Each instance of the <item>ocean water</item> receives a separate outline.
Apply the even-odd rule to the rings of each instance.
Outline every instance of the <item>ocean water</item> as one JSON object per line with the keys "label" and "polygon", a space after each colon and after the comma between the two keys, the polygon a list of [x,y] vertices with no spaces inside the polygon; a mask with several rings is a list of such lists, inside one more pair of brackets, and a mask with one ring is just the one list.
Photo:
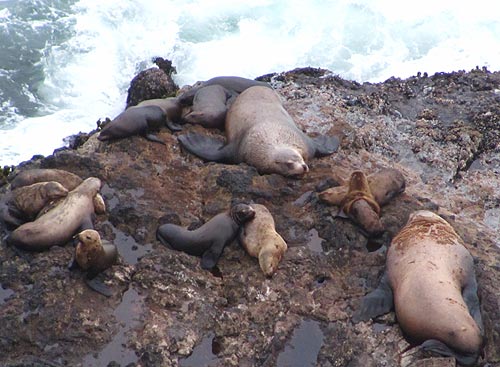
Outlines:
{"label": "ocean water", "polygon": [[63,138],[71,134],[94,129],[99,118],[113,117],[123,110],[130,80],[140,71],[153,65],[151,59],[156,56],[171,59],[179,72],[174,78],[179,85],[189,84],[219,75],[238,75],[252,78],[268,73],[308,66],[325,68],[343,77],[361,82],[378,82],[393,76],[404,78],[423,72],[469,70],[477,66],[485,66],[492,70],[500,70],[500,4],[497,0],[455,1],[450,0],[409,2],[384,0],[256,0],[252,2],[231,0],[0,0],[0,166],[16,164],[38,154],[49,155],[55,149],[64,145]]}

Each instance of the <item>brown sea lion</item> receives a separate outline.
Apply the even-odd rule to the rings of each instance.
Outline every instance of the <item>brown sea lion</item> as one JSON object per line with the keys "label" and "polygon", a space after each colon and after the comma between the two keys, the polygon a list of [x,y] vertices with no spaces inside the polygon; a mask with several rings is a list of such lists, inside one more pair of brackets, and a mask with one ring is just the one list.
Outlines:
{"label": "brown sea lion", "polygon": [[218,214],[200,227],[194,230],[189,230],[183,227],[173,224],[165,224],[157,228],[157,239],[163,244],[176,250],[185,252],[191,255],[201,256],[201,265],[203,269],[211,269],[215,267],[226,245],[230,244],[236,237],[241,226],[249,220],[253,219],[255,215],[254,209],[245,204],[238,204],[231,207],[229,211]]}
{"label": "brown sea lion", "polygon": [[102,241],[98,232],[92,229],[87,229],[75,235],[75,239],[78,241],[75,247],[75,251],[74,258],[69,268],[71,270],[78,267],[86,271],[86,282],[90,288],[108,297],[112,295],[111,291],[106,286],[95,279],[97,275],[113,265],[117,263],[118,255],[117,247],[107,241]]}
{"label": "brown sea lion", "polygon": [[283,239],[276,231],[273,216],[265,206],[260,204],[249,204],[255,211],[255,218],[245,223],[239,235],[239,240],[249,255],[258,258],[260,267],[266,276],[270,277],[275,273],[282,258],[287,248],[287,244]]}
{"label": "brown sea lion", "polygon": [[12,201],[16,208],[22,213],[23,217],[27,221],[33,220],[42,209],[51,201],[66,197],[69,191],[61,184],[55,181],[50,181],[48,182],[39,182],[26,186],[19,187],[11,191]]}
{"label": "brown sea lion", "polygon": [[235,76],[219,76],[213,78],[206,81],[201,82],[197,85],[183,93],[179,95],[179,100],[182,105],[193,105],[193,102],[197,93],[200,89],[205,87],[214,85],[218,85],[222,87],[227,91],[234,95],[239,94],[251,87],[256,86],[260,86],[270,88],[272,87],[267,83],[254,80],[246,78]]}
{"label": "brown sea lion", "polygon": [[304,134],[295,124],[293,120],[283,107],[280,98],[276,92],[269,88],[260,86],[255,86],[247,89],[238,96],[226,115],[225,131],[227,143],[225,144],[218,140],[204,135],[192,132],[177,137],[184,148],[204,160],[235,164],[244,162],[255,167],[261,174],[270,173],[276,173],[286,176],[299,176],[305,174],[309,169],[305,161],[315,156],[322,156],[331,154],[336,151],[339,145],[339,140],[335,137],[319,136],[315,138],[311,138]]}
{"label": "brown sea lion", "polygon": [[98,136],[98,140],[105,141],[124,138],[135,135],[139,135],[143,136],[148,140],[165,145],[163,141],[151,132],[159,129],[166,124],[166,115],[163,109],[156,105],[151,105],[149,106],[134,106],[127,109],[112,120],[104,125]]}
{"label": "brown sea lion", "polygon": [[354,321],[366,320],[388,312],[394,307],[399,325],[411,342],[421,343],[424,350],[435,352],[447,356],[454,356],[462,365],[470,365],[475,363],[482,347],[483,327],[479,304],[473,260],[461,239],[450,225],[438,215],[428,211],[421,210],[413,213],[405,226],[393,240],[387,253],[385,273],[377,289],[364,297],[360,311],[354,316]]}
{"label": "brown sea lion", "polygon": [[10,185],[11,190],[24,186],[27,186],[36,183],[54,181],[61,184],[69,191],[74,189],[84,181],[77,175],[67,171],[58,169],[28,169],[18,173],[13,180]]}
{"label": "brown sea lion", "polygon": [[29,222],[22,225],[12,232],[7,238],[7,243],[25,250],[36,251],[44,250],[56,245],[63,245],[69,241],[77,231],[86,229],[93,228],[92,219],[94,212],[94,206],[93,201],[101,186],[101,182],[98,178],[90,177],[85,180],[76,188],[68,193],[65,199],[54,208],[33,222]]}
{"label": "brown sea lion", "polygon": [[349,218],[360,226],[366,233],[370,237],[376,237],[382,235],[384,231],[384,227],[380,220],[380,207],[373,197],[366,175],[361,171],[354,171],[351,175],[349,183],[348,191],[340,203],[340,211],[339,216],[341,216]]}
{"label": "brown sea lion", "polygon": [[[370,190],[374,199],[378,204],[380,206],[384,206],[396,196],[405,190],[406,183],[403,174],[398,170],[390,168],[384,168],[372,174],[367,177]],[[348,185],[343,185],[324,190],[318,194],[319,199],[324,202],[331,205],[340,206],[349,189]]]}
{"label": "brown sea lion", "polygon": [[155,106],[160,107],[163,111],[165,115],[165,125],[172,131],[179,131],[182,129],[179,123],[182,123],[182,117],[186,112],[184,108],[180,103],[179,99],[170,97],[169,98],[157,99],[153,99],[145,100],[139,103],[136,107]]}
{"label": "brown sea lion", "polygon": [[190,112],[183,117],[183,120],[188,123],[201,125],[207,128],[213,128],[224,129],[225,118],[227,111],[227,101],[232,96],[230,92],[220,85],[214,84],[198,89],[196,94],[195,94]]}

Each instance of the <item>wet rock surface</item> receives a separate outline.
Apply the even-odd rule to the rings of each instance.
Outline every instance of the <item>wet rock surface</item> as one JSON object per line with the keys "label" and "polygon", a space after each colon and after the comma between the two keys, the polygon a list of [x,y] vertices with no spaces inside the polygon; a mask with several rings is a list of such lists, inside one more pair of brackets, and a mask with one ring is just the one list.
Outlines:
{"label": "wet rock surface", "polygon": [[[352,324],[351,317],[362,297],[376,286],[384,268],[386,246],[415,209],[432,209],[447,219],[464,239],[475,260],[486,339],[485,354],[479,365],[500,366],[500,198],[500,73],[481,70],[391,80],[377,84],[360,84],[344,80],[325,70],[307,68],[261,77],[271,82],[284,99],[284,105],[299,126],[309,133],[337,134],[343,136],[340,152],[310,162],[310,172],[301,180],[272,175],[259,175],[252,166],[207,163],[181,150],[174,134],[164,127],[159,135],[168,145],[164,146],[137,136],[109,143],[98,141],[95,133],[76,149],[60,149],[51,156],[24,163],[15,170],[40,167],[64,169],[84,177],[97,176],[105,183],[101,191],[107,205],[107,213],[96,217],[96,230],[119,247],[121,261],[100,276],[115,294],[109,299],[91,291],[84,283],[84,273],[67,271],[72,254],[72,246],[56,247],[41,253],[20,252],[0,243],[0,366],[296,366],[364,366],[455,365],[453,360],[426,356],[416,348],[410,350],[391,312],[379,320]],[[256,260],[235,243],[226,248],[215,272],[201,270],[198,258],[163,247],[155,238],[157,225],[169,222],[196,227],[238,201],[253,201],[267,206],[275,218],[276,229],[290,246],[273,278],[264,277]],[[370,174],[384,167],[401,169],[407,181],[406,191],[381,209],[381,219],[388,231],[375,248],[351,222],[336,217],[338,208],[319,202],[317,192],[344,183],[354,169]],[[186,126],[186,130],[203,128]]]}

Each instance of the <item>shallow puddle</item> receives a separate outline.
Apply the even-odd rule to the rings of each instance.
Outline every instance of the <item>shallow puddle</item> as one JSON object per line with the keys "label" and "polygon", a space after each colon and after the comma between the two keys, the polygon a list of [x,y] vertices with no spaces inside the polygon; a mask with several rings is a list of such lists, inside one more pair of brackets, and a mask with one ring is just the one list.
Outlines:
{"label": "shallow puddle", "polygon": [[83,361],[82,366],[87,367],[99,367],[106,366],[113,361],[118,363],[122,366],[138,362],[138,357],[133,350],[126,347],[128,339],[126,334],[135,327],[139,326],[143,305],[143,298],[133,288],[129,288],[124,294],[121,302],[114,311],[114,315],[119,325],[119,329],[117,333],[110,342],[98,353],[87,355]]}
{"label": "shallow puddle", "polygon": [[204,367],[215,366],[219,362],[219,358],[214,354],[215,349],[214,342],[214,334],[210,334],[205,336],[199,344],[195,346],[191,355],[185,359],[179,360],[179,367]]}
{"label": "shallow puddle", "polygon": [[137,243],[133,237],[126,234],[122,231],[113,226],[112,225],[112,229],[115,235],[113,242],[117,247],[120,254],[127,263],[131,265],[135,265],[139,260],[143,256],[151,252],[153,248],[152,244],[148,244],[142,245]]}
{"label": "shallow puddle", "polygon": [[316,366],[317,358],[324,340],[324,335],[320,328],[319,323],[313,320],[303,320],[299,326],[294,331],[291,340],[286,345],[284,350],[279,355],[277,361],[277,367],[303,367]]}
{"label": "shallow puddle", "polygon": [[307,246],[311,251],[316,252],[323,253],[322,242],[325,240],[318,236],[319,235],[317,230],[313,228],[308,233],[308,238]]}

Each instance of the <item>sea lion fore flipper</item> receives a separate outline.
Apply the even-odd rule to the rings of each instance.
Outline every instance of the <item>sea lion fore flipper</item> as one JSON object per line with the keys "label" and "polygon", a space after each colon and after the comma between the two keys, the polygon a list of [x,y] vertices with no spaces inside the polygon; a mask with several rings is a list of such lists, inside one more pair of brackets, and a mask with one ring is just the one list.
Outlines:
{"label": "sea lion fore flipper", "polygon": [[339,138],[335,136],[319,135],[311,139],[314,145],[315,150],[314,157],[318,157],[330,155],[337,151],[340,144]]}
{"label": "sea lion fore flipper", "polygon": [[221,240],[216,240],[210,247],[209,249],[204,252],[201,258],[201,267],[206,270],[210,270],[214,268],[222,254],[225,246],[225,242]]}
{"label": "sea lion fore flipper", "polygon": [[477,283],[475,277],[471,277],[462,292],[462,296],[466,305],[467,305],[470,314],[476,323],[482,334],[484,332],[484,328],[480,311],[480,306],[479,299],[477,295]]}
{"label": "sea lion fore flipper", "polygon": [[191,153],[207,161],[212,161],[224,163],[229,163],[233,161],[234,152],[233,145],[230,144],[226,145],[221,141],[215,138],[201,134],[190,132],[184,135],[179,135],[178,139],[182,146]]}
{"label": "sea lion fore flipper", "polygon": [[85,282],[91,289],[107,297],[111,297],[113,294],[109,287],[108,287],[101,281],[96,278],[91,279],[87,278]]}
{"label": "sea lion fore flipper", "polygon": [[354,315],[353,320],[356,323],[360,321],[366,321],[377,316],[382,315],[390,311],[394,307],[393,293],[388,281],[387,275],[385,273],[380,281],[379,286],[373,291],[364,297],[362,301],[362,305],[359,311]]}
{"label": "sea lion fore flipper", "polygon": [[155,135],[153,134],[148,133],[143,136],[148,140],[152,142],[156,142],[162,144],[162,145],[166,145],[166,143]]}
{"label": "sea lion fore flipper", "polygon": [[421,344],[420,348],[421,347],[424,351],[436,353],[443,356],[450,357],[454,357],[461,365],[468,366],[474,365],[478,357],[478,353],[460,353],[451,349],[447,345],[440,341],[435,339],[429,339]]}

